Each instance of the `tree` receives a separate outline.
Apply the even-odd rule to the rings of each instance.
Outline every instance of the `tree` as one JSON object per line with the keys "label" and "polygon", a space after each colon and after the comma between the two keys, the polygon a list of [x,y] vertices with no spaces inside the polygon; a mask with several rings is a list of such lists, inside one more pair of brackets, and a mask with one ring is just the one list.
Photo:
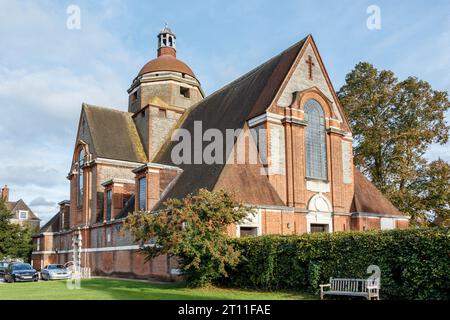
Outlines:
{"label": "tree", "polygon": [[182,200],[170,199],[164,203],[164,209],[154,212],[137,212],[127,217],[124,230],[129,230],[141,245],[142,251],[146,256],[147,260],[163,254],[177,257],[183,274],[189,285],[194,286],[206,286],[216,279],[223,276],[227,276],[226,268],[237,264],[239,260],[239,253],[230,243],[227,231],[229,225],[237,223],[249,215],[253,213],[253,209],[238,203],[234,196],[224,191],[210,192],[201,188],[196,195],[189,195]]}
{"label": "tree", "polygon": [[[430,145],[434,143],[445,144],[448,140],[449,127],[445,121],[445,113],[450,107],[447,92],[433,90],[430,84],[414,77],[410,77],[400,83],[392,71],[383,70],[379,71],[373,65],[361,61],[346,77],[346,82],[337,94],[349,119],[354,139],[354,164],[403,212],[411,216],[416,221],[424,220],[425,205],[424,200],[419,194],[423,191],[418,187],[425,178],[428,168],[428,163],[424,156]],[[432,211],[436,208],[427,208]]]}
{"label": "tree", "polygon": [[425,210],[432,218],[432,225],[441,225],[450,226],[450,164],[440,159],[430,163],[427,168],[426,177],[422,183],[423,187],[422,188],[425,192],[423,199]]}
{"label": "tree", "polygon": [[28,227],[23,227],[17,224],[11,223],[10,220],[13,215],[6,205],[3,199],[0,199],[0,259],[6,258],[30,260],[32,248],[32,242],[31,231]]}

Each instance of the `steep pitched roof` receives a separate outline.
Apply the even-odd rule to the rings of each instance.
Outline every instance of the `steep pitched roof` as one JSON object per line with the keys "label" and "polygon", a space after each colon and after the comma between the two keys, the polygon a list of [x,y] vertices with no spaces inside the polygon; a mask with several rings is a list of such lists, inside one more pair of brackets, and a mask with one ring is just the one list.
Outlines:
{"label": "steep pitched roof", "polygon": [[[201,101],[191,109],[181,124],[180,128],[186,129],[190,132],[194,133],[194,121],[202,121],[203,132],[211,128],[220,130],[225,137],[225,129],[243,129],[246,120],[264,112],[271,103],[307,38],[305,38],[286,50]],[[194,193],[201,188],[212,190],[216,184],[224,168],[224,164],[179,164],[183,170],[175,185],[169,190],[162,201],[169,198],[182,198],[190,193]],[[281,205],[281,201],[265,177],[259,176],[259,187],[262,191],[261,195],[271,195],[262,199],[247,197],[255,204]],[[171,152],[176,143],[168,140],[157,155],[153,162],[172,165]],[[240,168],[234,168],[240,172],[247,171]]]}
{"label": "steep pitched roof", "polygon": [[351,211],[353,212],[366,213],[388,214],[391,215],[401,215],[397,208],[363,175],[355,166],[354,171],[354,194]]}
{"label": "steep pitched roof", "polygon": [[16,211],[20,210],[24,210],[28,211],[29,215],[27,220],[41,220],[41,219],[37,217],[34,213],[25,202],[21,199],[15,202],[6,202],[6,207],[11,211],[15,213]]}
{"label": "steep pitched roof", "polygon": [[86,116],[87,121],[92,139],[93,147],[93,153],[98,157],[126,161],[143,163],[148,161],[138,133],[132,117],[132,113],[125,112],[86,104],[83,104],[83,110]]}
{"label": "steep pitched roof", "polygon": [[61,212],[59,212],[56,214],[42,227],[41,228],[38,233],[39,234],[47,232],[58,232],[60,231],[61,223]]}

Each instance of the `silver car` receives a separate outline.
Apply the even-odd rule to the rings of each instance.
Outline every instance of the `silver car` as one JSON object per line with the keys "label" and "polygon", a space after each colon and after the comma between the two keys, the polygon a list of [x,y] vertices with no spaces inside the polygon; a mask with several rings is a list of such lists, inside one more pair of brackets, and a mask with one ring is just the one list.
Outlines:
{"label": "silver car", "polygon": [[58,280],[67,279],[71,278],[71,271],[67,269],[64,265],[58,264],[50,264],[46,266],[41,270],[41,279],[44,280]]}

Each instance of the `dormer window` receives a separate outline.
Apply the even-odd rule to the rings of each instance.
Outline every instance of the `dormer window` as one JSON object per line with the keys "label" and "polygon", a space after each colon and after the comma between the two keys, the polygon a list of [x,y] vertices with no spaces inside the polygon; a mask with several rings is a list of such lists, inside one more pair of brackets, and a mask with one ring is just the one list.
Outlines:
{"label": "dormer window", "polygon": [[161,118],[166,118],[166,110],[162,109],[158,109],[158,117]]}

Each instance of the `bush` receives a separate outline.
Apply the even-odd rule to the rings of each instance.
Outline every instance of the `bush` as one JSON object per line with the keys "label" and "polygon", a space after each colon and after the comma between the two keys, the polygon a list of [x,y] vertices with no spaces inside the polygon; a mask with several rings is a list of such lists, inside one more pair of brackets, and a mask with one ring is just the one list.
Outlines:
{"label": "bush", "polygon": [[450,241],[448,228],[424,228],[416,229],[383,231],[320,233],[297,236],[265,236],[254,238],[243,238],[233,240],[234,245],[241,253],[240,263],[229,272],[229,277],[221,279],[220,285],[267,289],[292,289],[317,293],[319,284],[328,283],[329,277],[356,278],[369,278],[366,272],[368,265],[377,265],[381,271],[381,294],[384,299],[450,299]]}
{"label": "bush", "polygon": [[[218,278],[227,276],[226,268],[235,266],[239,261],[239,255],[227,234],[227,225],[236,224],[253,212],[253,209],[238,203],[233,195],[221,190],[210,192],[201,188],[196,195],[189,195],[182,200],[170,199],[164,203],[164,209],[154,212],[138,212],[128,216],[125,225],[125,230],[129,230],[138,242],[142,244],[141,252],[145,255],[148,260],[161,255],[173,256],[177,257],[182,274],[188,284],[193,287],[206,286]],[[145,246],[143,245],[153,241],[154,246]]]}

